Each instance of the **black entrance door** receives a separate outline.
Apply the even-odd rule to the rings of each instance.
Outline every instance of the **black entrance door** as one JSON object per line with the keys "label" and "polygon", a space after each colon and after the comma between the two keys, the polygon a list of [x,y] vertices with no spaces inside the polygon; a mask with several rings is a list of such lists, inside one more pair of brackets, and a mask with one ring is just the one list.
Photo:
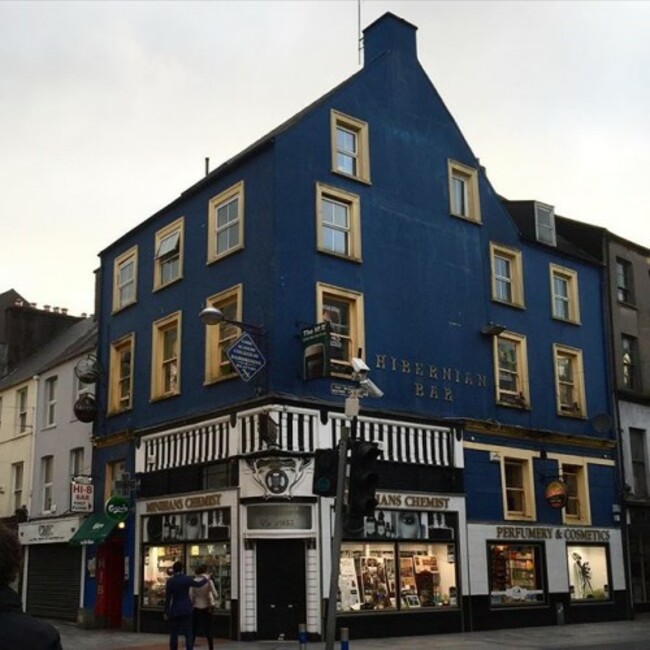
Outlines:
{"label": "black entrance door", "polygon": [[283,634],[285,639],[297,639],[299,624],[306,622],[305,551],[304,540],[283,539],[285,540],[256,540],[257,576],[258,637],[262,639],[279,639]]}

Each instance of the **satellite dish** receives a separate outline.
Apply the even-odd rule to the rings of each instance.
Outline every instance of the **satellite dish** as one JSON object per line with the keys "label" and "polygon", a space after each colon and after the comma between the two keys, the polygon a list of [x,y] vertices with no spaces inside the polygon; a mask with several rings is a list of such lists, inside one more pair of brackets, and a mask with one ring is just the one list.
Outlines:
{"label": "satellite dish", "polygon": [[95,383],[100,379],[101,373],[101,369],[95,355],[91,354],[84,359],[82,359],[76,364],[74,372],[77,377],[82,383],[91,384]]}
{"label": "satellite dish", "polygon": [[601,413],[596,415],[592,419],[592,424],[594,428],[598,433],[603,434],[609,432],[612,428],[613,422],[611,416],[605,413]]}

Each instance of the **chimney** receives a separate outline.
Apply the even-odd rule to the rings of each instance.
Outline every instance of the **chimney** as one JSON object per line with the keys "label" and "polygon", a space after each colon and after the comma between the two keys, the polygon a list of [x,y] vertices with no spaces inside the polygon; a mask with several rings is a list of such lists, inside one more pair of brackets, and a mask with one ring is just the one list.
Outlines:
{"label": "chimney", "polygon": [[363,30],[364,38],[364,66],[369,64],[386,52],[397,53],[405,57],[417,59],[416,35],[417,27],[391,13],[387,12]]}
{"label": "chimney", "polygon": [[52,309],[54,313],[59,313],[59,308],[58,306],[54,306]]}
{"label": "chimney", "polygon": [[63,315],[67,315],[68,313],[68,308],[61,308],[61,312]]}

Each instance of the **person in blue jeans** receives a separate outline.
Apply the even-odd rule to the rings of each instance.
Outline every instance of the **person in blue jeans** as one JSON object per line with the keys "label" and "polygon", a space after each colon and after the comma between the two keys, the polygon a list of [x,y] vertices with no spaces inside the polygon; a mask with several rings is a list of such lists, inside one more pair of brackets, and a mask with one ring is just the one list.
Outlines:
{"label": "person in blue jeans", "polygon": [[178,650],[178,639],[181,634],[185,637],[185,644],[186,650],[193,650],[193,642],[192,621],[193,607],[189,591],[191,587],[202,587],[208,580],[204,577],[195,579],[184,574],[182,561],[175,561],[172,568],[173,573],[166,583],[165,616],[170,622],[170,650]]}

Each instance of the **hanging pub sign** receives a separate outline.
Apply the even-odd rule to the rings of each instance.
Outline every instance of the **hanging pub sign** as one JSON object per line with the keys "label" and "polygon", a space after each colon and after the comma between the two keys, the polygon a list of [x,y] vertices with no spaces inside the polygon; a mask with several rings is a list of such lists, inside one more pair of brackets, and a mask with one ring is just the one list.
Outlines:
{"label": "hanging pub sign", "polygon": [[331,327],[328,322],[322,322],[302,330],[303,366],[303,378],[305,381],[327,377],[330,375],[330,349]]}
{"label": "hanging pub sign", "polygon": [[77,363],[74,370],[75,374],[80,381],[85,384],[92,384],[97,382],[101,375],[101,369],[95,355],[91,354]]}
{"label": "hanging pub sign", "polygon": [[559,479],[549,482],[545,487],[545,499],[549,506],[553,508],[558,509],[565,507],[568,496],[568,489],[566,483]]}
{"label": "hanging pub sign", "polygon": [[94,395],[88,393],[84,393],[79,396],[73,407],[73,410],[75,415],[79,421],[86,423],[92,422],[96,416],[97,410],[97,404]]}
{"label": "hanging pub sign", "polygon": [[105,508],[105,512],[108,517],[118,522],[123,522],[128,518],[131,508],[130,501],[126,498],[119,496],[112,496],[106,501]]}

